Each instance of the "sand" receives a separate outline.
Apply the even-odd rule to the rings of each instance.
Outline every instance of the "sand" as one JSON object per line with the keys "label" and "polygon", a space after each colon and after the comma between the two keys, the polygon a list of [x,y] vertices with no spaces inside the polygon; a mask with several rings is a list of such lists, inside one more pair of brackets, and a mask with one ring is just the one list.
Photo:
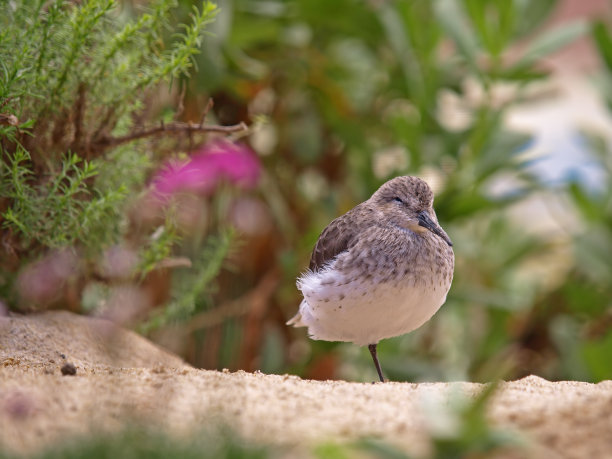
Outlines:
{"label": "sand", "polygon": [[[295,376],[221,372],[195,369],[134,333],[117,327],[106,321],[79,316],[66,312],[48,312],[39,315],[0,317],[0,450],[29,454],[78,435],[117,431],[129,424],[140,423],[180,436],[198,432],[208,425],[228,425],[245,439],[288,447],[289,451],[309,452],[313,446],[327,441],[344,442],[367,436],[382,439],[418,456],[426,456],[431,450],[430,435],[453,431],[453,406],[460,401],[476,397],[484,385],[469,383],[382,383],[370,384],[335,381],[320,382],[301,379]],[[517,431],[527,444],[525,452],[538,457],[612,457],[612,383],[553,382],[533,376],[517,381],[501,382],[488,408],[488,418],[501,431]]]}

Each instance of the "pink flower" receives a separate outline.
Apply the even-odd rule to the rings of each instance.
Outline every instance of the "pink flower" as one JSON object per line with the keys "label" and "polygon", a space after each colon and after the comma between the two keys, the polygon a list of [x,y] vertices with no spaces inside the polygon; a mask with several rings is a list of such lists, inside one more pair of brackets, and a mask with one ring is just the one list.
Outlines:
{"label": "pink flower", "polygon": [[181,191],[189,191],[202,194],[211,194],[218,186],[221,181],[225,180],[242,188],[249,189],[256,186],[260,175],[261,166],[255,154],[246,146],[225,140],[218,140],[204,146],[197,152],[193,154],[189,160],[167,165],[161,170],[153,180],[156,195],[166,196]]}

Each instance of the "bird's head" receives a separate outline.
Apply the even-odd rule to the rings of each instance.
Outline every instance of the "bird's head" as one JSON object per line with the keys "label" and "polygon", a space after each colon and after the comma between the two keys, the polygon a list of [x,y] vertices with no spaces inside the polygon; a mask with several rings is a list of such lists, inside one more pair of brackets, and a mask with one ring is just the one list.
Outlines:
{"label": "bird's head", "polygon": [[420,178],[409,176],[400,176],[388,181],[379,188],[370,199],[381,211],[385,219],[388,223],[419,234],[429,231],[444,240],[448,245],[452,246],[451,240],[438,223],[433,207],[433,193],[427,183]]}

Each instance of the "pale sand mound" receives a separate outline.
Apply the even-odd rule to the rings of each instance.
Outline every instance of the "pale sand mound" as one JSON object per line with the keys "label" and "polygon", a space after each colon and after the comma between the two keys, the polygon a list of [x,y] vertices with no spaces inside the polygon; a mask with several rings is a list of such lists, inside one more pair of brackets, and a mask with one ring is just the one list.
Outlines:
{"label": "pale sand mound", "polygon": [[[431,406],[443,410],[458,392],[473,397],[483,387],[479,384],[461,383],[408,384],[400,383],[371,384],[309,381],[290,376],[219,372],[194,369],[135,334],[112,326],[108,322],[77,316],[64,312],[54,312],[36,316],[0,318],[0,445],[15,451],[31,452],[76,434],[116,430],[136,420],[178,434],[197,432],[209,424],[226,424],[248,439],[275,444],[307,446],[328,440],[348,440],[368,435],[385,439],[413,453],[422,454],[428,449],[427,419],[432,419]],[[539,457],[612,457],[612,382],[607,381],[596,385],[577,382],[551,383],[535,376],[518,381],[503,383],[490,408],[490,417],[497,425],[523,431]],[[59,368],[67,362],[73,363],[77,369],[76,376],[62,376]]]}
{"label": "pale sand mound", "polygon": [[152,367],[161,365],[174,368],[191,367],[176,356],[159,348],[135,333],[123,329],[106,320],[76,315],[65,311],[54,311],[35,315],[8,317],[0,317],[0,361],[3,365],[42,366],[51,371],[58,370],[68,360],[78,368],[89,369],[103,367]]}

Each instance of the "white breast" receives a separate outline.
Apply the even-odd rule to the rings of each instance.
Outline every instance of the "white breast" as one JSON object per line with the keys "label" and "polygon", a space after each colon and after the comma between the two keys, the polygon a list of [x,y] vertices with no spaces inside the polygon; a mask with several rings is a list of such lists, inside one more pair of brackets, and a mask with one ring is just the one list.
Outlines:
{"label": "white breast", "polygon": [[347,341],[362,345],[378,343],[379,340],[407,333],[417,328],[430,319],[445,301],[450,285],[450,279],[436,278],[425,280],[412,278],[384,280],[373,276],[367,279],[360,278],[357,273],[341,274],[331,267],[316,273],[308,272],[298,280],[298,287],[305,297],[300,306],[301,324],[308,327],[310,336],[314,339],[332,341]]}

